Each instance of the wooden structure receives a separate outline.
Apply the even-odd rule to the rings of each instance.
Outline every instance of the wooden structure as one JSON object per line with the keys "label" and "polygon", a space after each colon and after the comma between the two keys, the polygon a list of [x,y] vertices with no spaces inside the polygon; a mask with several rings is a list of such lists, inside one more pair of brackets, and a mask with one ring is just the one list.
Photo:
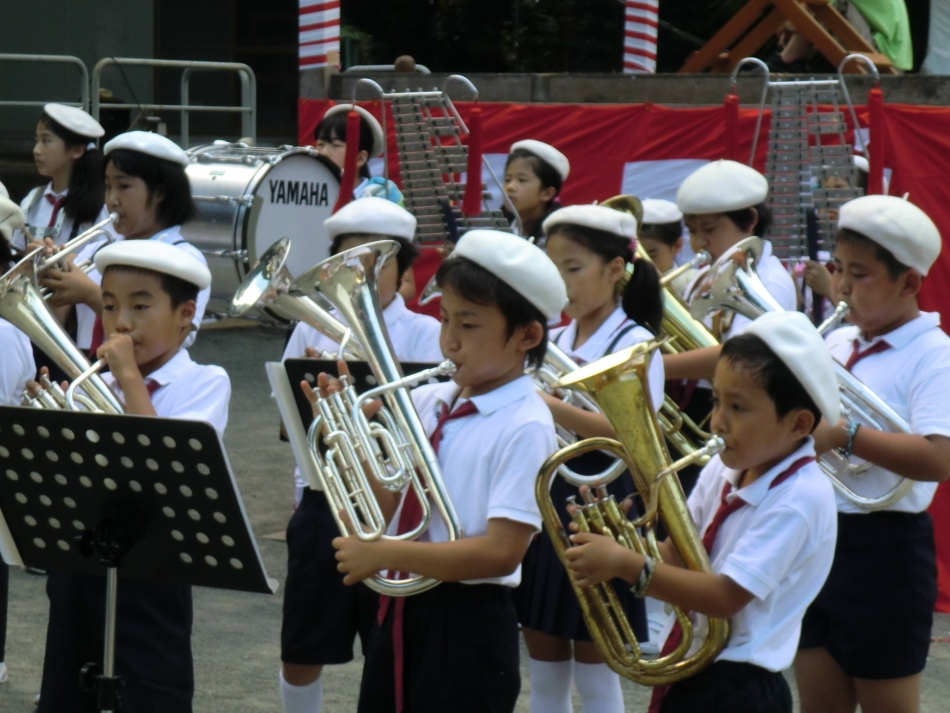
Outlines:
{"label": "wooden structure", "polygon": [[[894,74],[898,73],[886,56],[877,52],[845,19],[831,4],[831,0],[750,0],[743,8],[699,50],[692,55],[680,69],[679,73],[696,73],[708,71],[715,73],[730,73],[741,59],[753,55],[789,20],[836,68],[849,53],[866,55],[882,74]],[[851,63],[846,71],[863,72],[864,68],[859,63]]]}

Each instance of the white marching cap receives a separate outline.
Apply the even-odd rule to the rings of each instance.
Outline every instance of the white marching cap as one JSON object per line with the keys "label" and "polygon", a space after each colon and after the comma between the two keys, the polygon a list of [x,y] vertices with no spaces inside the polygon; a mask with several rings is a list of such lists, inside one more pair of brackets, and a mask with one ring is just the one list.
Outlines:
{"label": "white marching cap", "polygon": [[861,171],[869,174],[869,162],[867,158],[859,154],[853,154],[852,157],[852,162],[855,167]]}
{"label": "white marching cap", "polygon": [[543,250],[521,237],[500,231],[476,229],[466,232],[457,243],[450,259],[457,256],[470,260],[497,277],[539,309],[545,319],[550,320],[560,315],[568,300],[565,285],[556,266]]}
{"label": "white marching cap", "polygon": [[689,175],[678,189],[676,204],[683,214],[707,214],[720,213],[753,207],[764,202],[768,194],[769,188],[767,179],[755,169],[734,161],[723,159],[706,164]]}
{"label": "white marching cap", "polygon": [[522,149],[536,156],[554,168],[561,177],[562,181],[566,180],[570,171],[570,164],[568,159],[562,152],[550,145],[543,142],[531,139],[515,142],[511,147],[509,153],[518,149]]}
{"label": "white marching cap", "polygon": [[662,224],[675,223],[682,220],[683,214],[674,202],[661,199],[648,199],[642,200],[643,214],[643,224]]}
{"label": "white marching cap", "polygon": [[353,233],[400,237],[410,241],[414,238],[417,222],[416,218],[407,210],[384,198],[371,196],[351,201],[323,223],[331,240],[339,235]]}
{"label": "white marching cap", "polygon": [[98,121],[82,109],[57,103],[46,103],[44,107],[44,113],[67,129],[81,136],[93,139],[103,136],[105,131]]}
{"label": "white marching cap", "polygon": [[799,312],[772,312],[761,315],[745,328],[744,332],[761,338],[791,371],[812,398],[829,425],[836,425],[840,417],[840,395],[833,359],[826,344],[815,327],[805,315]]}
{"label": "white marching cap", "polygon": [[628,213],[599,205],[572,205],[554,211],[543,223],[543,232],[548,235],[555,226],[565,224],[578,225],[607,232],[622,238],[637,239],[637,223],[635,217]]}
{"label": "white marching cap", "polygon": [[906,200],[895,196],[879,195],[870,195],[851,200],[841,206],[839,213],[838,227],[860,233],[891,252],[899,262],[918,271],[925,276],[939,255],[942,247],[941,237],[938,228],[923,210]]}
{"label": "white marching cap", "polygon": [[104,247],[96,253],[94,259],[96,269],[103,275],[109,266],[129,266],[153,271],[173,276],[196,286],[200,291],[210,286],[212,278],[209,269],[191,254],[174,245],[154,240],[123,240]]}
{"label": "white marching cap", "polygon": [[[23,212],[19,205],[9,199],[9,195],[4,185],[0,182],[0,235],[8,242],[12,239],[12,235],[15,230],[22,229],[25,223],[25,217]],[[6,266],[0,266],[0,269],[6,269]]]}
{"label": "white marching cap", "polygon": [[385,138],[380,122],[366,109],[357,105],[349,104],[339,104],[332,107],[326,111],[323,118],[327,118],[339,113],[347,113],[351,110],[356,111],[361,117],[371,127],[373,138],[373,146],[370,155],[371,158],[379,156],[383,153]]}
{"label": "white marching cap", "polygon": [[136,151],[161,159],[177,163],[186,168],[189,164],[189,158],[186,152],[171,140],[156,133],[143,131],[131,131],[119,135],[105,144],[103,151],[106,155],[117,149],[124,149]]}

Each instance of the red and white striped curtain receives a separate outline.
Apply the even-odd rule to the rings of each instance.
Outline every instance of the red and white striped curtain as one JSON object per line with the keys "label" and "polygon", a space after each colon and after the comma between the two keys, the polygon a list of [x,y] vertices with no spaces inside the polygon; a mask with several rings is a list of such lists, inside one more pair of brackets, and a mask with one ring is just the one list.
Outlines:
{"label": "red and white striped curtain", "polygon": [[654,73],[656,69],[656,60],[658,17],[658,0],[625,0],[624,66],[624,73]]}
{"label": "red and white striped curtain", "polygon": [[[338,62],[340,46],[340,0],[299,0],[299,69],[312,69],[326,66],[331,62]],[[330,53],[334,53],[334,58],[327,59]]]}

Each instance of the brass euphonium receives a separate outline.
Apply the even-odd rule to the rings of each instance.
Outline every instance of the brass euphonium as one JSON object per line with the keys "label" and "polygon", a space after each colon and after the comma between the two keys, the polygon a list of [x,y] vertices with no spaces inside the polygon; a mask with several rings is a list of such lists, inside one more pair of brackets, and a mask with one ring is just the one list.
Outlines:
{"label": "brass euphonium", "polygon": [[[662,333],[671,338],[661,343],[662,352],[672,354],[712,346],[718,346],[719,342],[700,321],[694,319],[690,316],[689,309],[672,286],[672,281],[679,273],[661,277],[663,308]],[[666,396],[658,411],[658,417],[666,438],[681,455],[690,456],[710,438],[710,434],[680,409],[670,397]],[[617,195],[605,201],[600,205],[631,214],[641,225],[643,212],[641,202],[637,197],[628,195]],[[625,274],[617,286],[618,293],[622,293],[632,276],[636,263],[627,263]],[[638,243],[635,258],[653,264],[643,246]],[[709,260],[709,255],[703,251],[694,258],[697,265]],[[698,460],[697,465],[704,465],[707,458]],[[692,262],[680,269],[686,269]]]}
{"label": "brass euphonium", "polygon": [[[662,520],[686,568],[711,573],[710,561],[690,516],[676,470],[722,449],[722,440],[715,438],[689,456],[672,464],[651,402],[647,373],[658,342],[645,342],[605,357],[580,368],[564,378],[559,386],[582,391],[594,399],[617,433],[618,439],[594,438],[581,441],[552,455],[543,465],[536,481],[536,496],[544,522],[562,564],[567,568],[566,551],[570,544],[550,495],[550,486],[562,462],[594,450],[606,450],[625,461],[646,507],[646,515],[635,521],[628,521],[615,499],[601,490],[599,499],[588,495],[572,517],[580,529],[612,537],[626,547],[660,560],[653,528],[656,516]],[[683,629],[683,640],[673,652],[654,660],[644,659],[632,629],[609,582],[589,588],[580,587],[570,578],[587,626],[598,649],[608,665],[619,674],[642,685],[666,685],[695,674],[711,664],[728,641],[729,621],[702,617],[704,634],[696,652],[689,654],[697,634],[687,613],[675,607],[674,612]],[[644,538],[637,531],[642,526]]]}
{"label": "brass euphonium", "polygon": [[294,279],[285,265],[291,249],[290,237],[283,237],[266,250],[254,268],[245,279],[233,298],[229,311],[230,317],[243,317],[255,311],[262,311],[287,321],[302,321],[341,345],[340,353],[332,355],[321,355],[330,358],[363,359],[360,347],[351,340],[351,330],[322,307],[313,299],[294,287]]}
{"label": "brass euphonium", "polygon": [[[755,269],[763,248],[763,239],[754,236],[741,241],[723,255],[710,270],[710,278],[692,305],[693,315],[699,318],[712,311],[728,309],[753,320],[765,312],[784,311],[761,281]],[[834,361],[839,387],[843,417],[850,417],[880,431],[912,433],[910,425],[872,391],[836,360]],[[839,451],[833,450],[819,456],[819,464],[839,494],[861,509],[872,511],[886,508],[900,500],[913,486],[912,480],[901,477],[894,486],[880,496],[866,497],[855,492],[840,479],[843,474],[858,478],[872,466],[859,458],[856,463]],[[840,303],[832,316],[820,329],[827,329],[848,313],[847,304]]]}
{"label": "brass euphonium", "polygon": [[106,383],[95,373],[104,365],[100,360],[91,366],[85,354],[78,348],[53,315],[32,279],[19,271],[27,261],[33,260],[34,255],[27,255],[0,278],[0,316],[22,331],[35,344],[72,380],[81,380],[85,395],[76,395],[74,403],[70,406],[65,392],[57,385],[53,384],[43,390],[46,397],[28,405],[44,408],[75,408],[77,403],[90,410],[113,414],[124,414],[124,407]]}
{"label": "brass euphonium", "polygon": [[[392,348],[379,303],[377,285],[378,273],[386,259],[398,250],[398,242],[383,240],[352,248],[322,262],[298,277],[293,286],[306,295],[319,290],[344,317],[380,385],[358,397],[353,386],[344,381],[344,391],[317,400],[317,414],[308,434],[317,472],[341,532],[367,541],[385,537],[386,523],[372,490],[370,477],[393,491],[408,486],[416,491],[423,513],[422,522],[411,531],[394,537],[401,540],[413,539],[426,529],[434,511],[444,520],[449,541],[462,537],[461,527],[442,480],[439,463],[406,387],[434,376],[451,373],[455,367],[450,361],[406,378]],[[392,579],[379,572],[365,583],[380,594],[403,597],[421,592],[440,584],[437,580],[416,575],[407,579]],[[370,423],[363,414],[362,405],[377,397],[382,399],[385,407],[378,413],[379,423]],[[318,449],[317,437],[322,433],[327,449],[323,456]],[[348,521],[338,516],[341,511],[348,513]]]}

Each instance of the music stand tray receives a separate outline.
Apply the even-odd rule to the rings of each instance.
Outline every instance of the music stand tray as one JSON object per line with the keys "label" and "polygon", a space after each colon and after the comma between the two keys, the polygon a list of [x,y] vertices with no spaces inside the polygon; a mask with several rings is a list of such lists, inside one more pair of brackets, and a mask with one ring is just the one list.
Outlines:
{"label": "music stand tray", "polygon": [[93,663],[83,668],[83,680],[90,690],[98,689],[100,711],[119,711],[118,689],[121,683],[114,673],[115,610],[118,581],[122,578],[272,594],[277,582],[267,576],[227,455],[215,429],[207,423],[173,419],[9,407],[0,407],[0,553],[8,564],[79,574],[98,574],[106,567],[106,637],[102,671]]}

